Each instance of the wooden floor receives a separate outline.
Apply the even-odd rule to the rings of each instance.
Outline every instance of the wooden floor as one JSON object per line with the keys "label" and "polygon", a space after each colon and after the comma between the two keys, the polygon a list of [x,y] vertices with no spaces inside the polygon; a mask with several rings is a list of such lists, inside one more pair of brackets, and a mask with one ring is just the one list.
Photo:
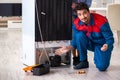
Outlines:
{"label": "wooden floor", "polygon": [[65,68],[50,69],[50,73],[40,76],[32,76],[34,75],[30,72],[26,73],[21,69],[26,66],[22,64],[22,30],[20,29],[9,29],[7,30],[0,30],[0,80],[120,80],[120,48],[119,48],[117,43],[115,43],[115,48],[114,48],[111,60],[111,64],[107,71],[105,72],[101,72],[97,70],[93,62],[93,53],[89,52],[88,52],[90,67],[87,69],[83,69],[87,72],[84,74],[76,74],[76,70],[73,69],[73,66],[72,66]]}

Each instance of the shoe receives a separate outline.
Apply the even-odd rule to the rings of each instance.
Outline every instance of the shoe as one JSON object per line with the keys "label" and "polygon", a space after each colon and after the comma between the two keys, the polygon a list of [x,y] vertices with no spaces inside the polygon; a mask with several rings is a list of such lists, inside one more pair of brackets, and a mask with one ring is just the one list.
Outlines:
{"label": "shoe", "polygon": [[89,65],[88,61],[81,61],[80,63],[75,66],[74,65],[74,69],[77,69],[75,70],[79,69],[88,68],[89,66]]}
{"label": "shoe", "polygon": [[73,57],[73,65],[75,66],[80,63],[79,58],[80,57]]}

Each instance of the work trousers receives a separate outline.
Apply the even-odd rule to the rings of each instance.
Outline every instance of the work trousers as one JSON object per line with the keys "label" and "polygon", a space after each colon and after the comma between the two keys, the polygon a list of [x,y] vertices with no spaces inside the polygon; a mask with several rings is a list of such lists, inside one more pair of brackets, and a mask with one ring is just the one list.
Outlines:
{"label": "work trousers", "polygon": [[94,62],[97,68],[101,71],[103,71],[107,69],[110,63],[111,54],[113,47],[113,45],[111,48],[107,48],[109,49],[105,51],[101,51],[101,47],[104,46],[93,42],[94,41],[88,38],[90,37],[87,37],[85,33],[81,31],[79,32],[78,32],[74,35],[76,39],[75,38],[76,42],[76,45],[78,50],[80,54],[80,61],[88,60],[87,59],[87,50],[93,51],[94,53]]}

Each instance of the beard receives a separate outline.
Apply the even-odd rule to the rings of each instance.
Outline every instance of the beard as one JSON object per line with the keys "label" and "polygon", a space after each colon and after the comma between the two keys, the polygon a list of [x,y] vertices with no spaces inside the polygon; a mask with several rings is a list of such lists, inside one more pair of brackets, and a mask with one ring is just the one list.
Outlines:
{"label": "beard", "polygon": [[87,17],[86,17],[81,20],[81,21],[85,23],[88,23],[88,21]]}

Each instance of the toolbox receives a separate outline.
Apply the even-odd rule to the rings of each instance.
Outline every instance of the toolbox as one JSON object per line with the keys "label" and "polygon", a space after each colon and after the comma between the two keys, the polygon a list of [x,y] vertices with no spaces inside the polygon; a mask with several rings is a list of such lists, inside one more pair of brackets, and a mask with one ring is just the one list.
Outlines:
{"label": "toolbox", "polygon": [[33,75],[39,75],[37,76],[44,74],[51,72],[50,71],[50,65],[48,64],[43,64],[33,67]]}

